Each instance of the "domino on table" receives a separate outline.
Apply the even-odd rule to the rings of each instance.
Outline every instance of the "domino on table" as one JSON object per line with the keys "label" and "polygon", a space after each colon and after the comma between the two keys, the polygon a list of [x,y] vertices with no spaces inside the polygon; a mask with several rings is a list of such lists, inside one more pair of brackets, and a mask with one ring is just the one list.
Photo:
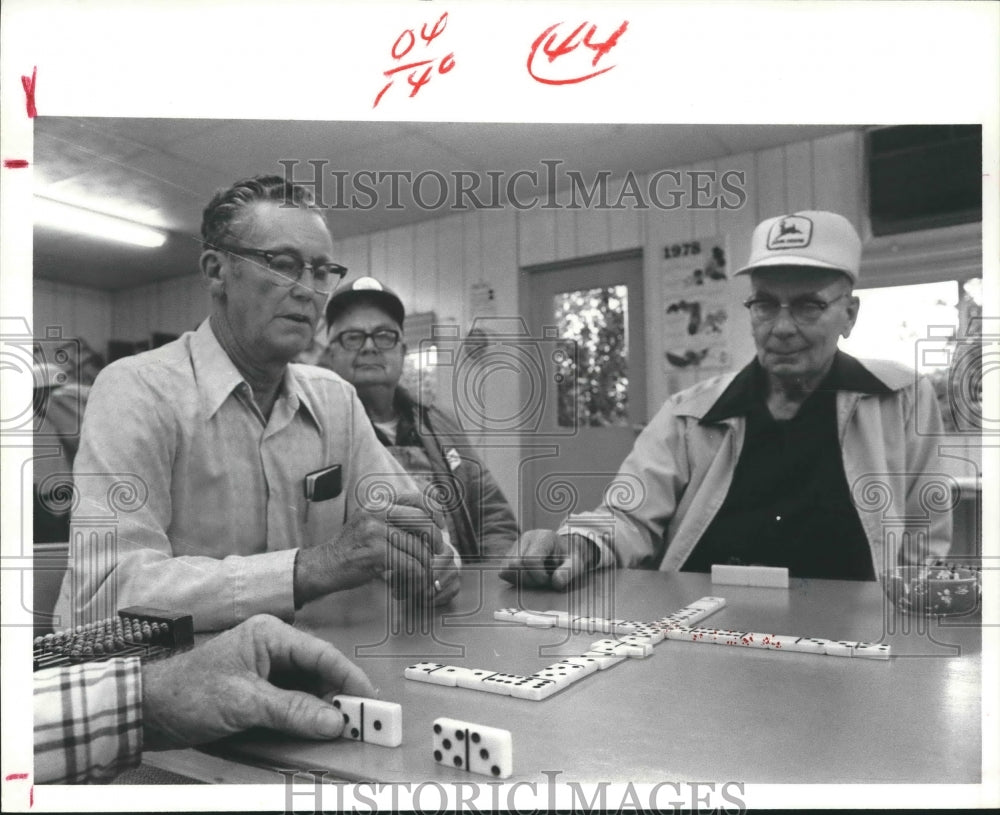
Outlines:
{"label": "domino on table", "polygon": [[555,682],[560,689],[582,679],[597,670],[597,666],[586,663],[563,660],[543,668],[531,675],[531,678],[549,679]]}
{"label": "domino on table", "polygon": [[458,684],[456,676],[451,672],[443,670],[449,667],[438,663],[421,662],[404,669],[404,678],[426,683],[454,687]]}
{"label": "domino on table", "polygon": [[512,736],[509,731],[445,717],[440,717],[433,722],[433,756],[436,763],[470,772],[501,778],[508,778],[513,772],[513,753]]}
{"label": "domino on table", "polygon": [[480,680],[478,684],[474,686],[470,684],[466,686],[472,689],[507,696],[512,695],[512,688],[514,684],[528,679],[529,677],[522,675],[517,675],[498,672],[487,676]]}
{"label": "domino on table", "polygon": [[711,580],[713,584],[722,584],[748,586],[788,588],[789,582],[788,568],[779,567],[748,566],[714,564],[711,568]]}
{"label": "domino on table", "polygon": [[511,697],[525,699],[533,701],[540,701],[563,689],[564,685],[552,679],[534,675],[512,684],[510,690]]}
{"label": "domino on table", "polygon": [[635,658],[644,658],[650,656],[653,651],[653,646],[647,642],[642,642],[629,638],[617,639],[602,639],[592,643],[588,653],[595,652],[603,653],[607,655],[620,655]]}
{"label": "domino on table", "polygon": [[334,707],[338,708],[344,716],[345,722],[343,737],[388,747],[396,747],[402,743],[402,710],[400,704],[396,703],[345,695],[337,695],[331,700]]}
{"label": "domino on table", "polygon": [[624,661],[629,658],[624,654],[615,654],[605,650],[596,650],[592,651],[588,651],[580,655],[577,659],[591,659],[597,663],[599,670],[605,670],[614,666]]}
{"label": "domino on table", "polygon": [[505,608],[494,612],[494,619],[512,622],[535,627],[554,627],[557,623],[557,616],[548,613],[512,608]]}

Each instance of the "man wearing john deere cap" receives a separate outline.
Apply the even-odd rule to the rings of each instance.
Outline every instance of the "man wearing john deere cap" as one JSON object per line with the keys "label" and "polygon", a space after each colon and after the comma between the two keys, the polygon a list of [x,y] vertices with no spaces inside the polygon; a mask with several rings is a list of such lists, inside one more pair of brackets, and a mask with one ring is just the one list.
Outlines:
{"label": "man wearing john deere cap", "polygon": [[826,211],[805,211],[764,220],[753,232],[749,262],[736,274],[749,276],[751,293],[746,302],[757,355],[743,370],[711,379],[672,396],[640,435],[618,476],[643,483],[646,491],[626,505],[615,497],[626,492],[609,488],[603,505],[593,512],[571,516],[559,531],[527,531],[509,562],[508,578],[518,571],[524,584],[560,587],[587,570],[602,567],[652,566],[665,571],[709,571],[713,563],[787,567],[791,577],[872,580],[887,567],[946,553],[951,537],[950,501],[927,498],[939,466],[934,462],[942,421],[931,385],[898,363],[856,359],[838,350],[839,337],[849,337],[858,316],[859,301],[852,291],[859,277],[862,242],[846,218]]}

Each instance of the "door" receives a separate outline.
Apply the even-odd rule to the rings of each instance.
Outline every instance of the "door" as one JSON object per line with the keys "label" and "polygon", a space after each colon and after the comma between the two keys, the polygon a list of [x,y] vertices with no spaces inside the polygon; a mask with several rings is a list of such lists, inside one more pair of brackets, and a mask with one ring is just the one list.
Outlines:
{"label": "door", "polygon": [[586,260],[524,268],[521,278],[521,312],[528,319],[531,336],[554,338],[563,351],[546,355],[552,368],[541,420],[536,432],[523,434],[520,479],[521,528],[556,528],[568,513],[595,508],[645,421],[645,366],[642,293],[643,289],[642,254],[638,250]]}

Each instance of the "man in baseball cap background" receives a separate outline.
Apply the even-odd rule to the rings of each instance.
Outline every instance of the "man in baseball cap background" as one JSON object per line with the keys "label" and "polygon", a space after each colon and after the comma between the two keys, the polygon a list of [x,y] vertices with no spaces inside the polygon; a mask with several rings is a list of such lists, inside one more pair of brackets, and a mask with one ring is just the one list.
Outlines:
{"label": "man in baseball cap background", "polygon": [[[832,212],[804,211],[763,220],[753,232],[749,261],[736,274],[749,276],[751,293],[746,301],[756,350],[755,358],[739,372],[716,377],[670,397],[639,437],[618,473],[623,480],[639,480],[647,489],[642,501],[626,506],[617,502],[613,482],[598,510],[570,517],[559,531],[535,530],[525,533],[502,576],[534,585],[561,588],[589,569],[619,566],[656,566],[662,570],[709,571],[713,564],[785,566],[792,577],[871,580],[896,563],[914,563],[947,553],[951,535],[951,508],[931,509],[920,502],[921,482],[941,471],[934,461],[942,422],[932,386],[905,367],[888,361],[860,361],[838,350],[838,340],[850,334],[858,317],[859,299],[852,292],[860,274],[861,240],[847,219]],[[911,528],[886,536],[882,518],[911,519]],[[880,489],[880,500],[872,504],[865,485]],[[561,564],[553,572],[537,566],[547,561]]]}
{"label": "man in baseball cap background", "polygon": [[396,294],[373,277],[362,277],[336,292],[328,302],[325,315],[330,341],[320,363],[353,384],[380,441],[419,484],[437,486],[452,542],[465,563],[505,555],[519,534],[515,516],[494,477],[475,453],[455,418],[415,397],[400,385],[407,346],[403,340],[405,307]]}

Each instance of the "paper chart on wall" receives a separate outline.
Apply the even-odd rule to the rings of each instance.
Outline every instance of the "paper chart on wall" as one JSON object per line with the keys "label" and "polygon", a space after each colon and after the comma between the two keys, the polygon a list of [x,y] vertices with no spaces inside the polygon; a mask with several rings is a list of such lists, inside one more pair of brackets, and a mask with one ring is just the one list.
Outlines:
{"label": "paper chart on wall", "polygon": [[721,236],[712,236],[688,241],[666,244],[661,255],[663,350],[663,370],[669,374],[688,373],[699,379],[701,374],[728,369],[730,362],[731,309],[730,266],[725,238]]}

